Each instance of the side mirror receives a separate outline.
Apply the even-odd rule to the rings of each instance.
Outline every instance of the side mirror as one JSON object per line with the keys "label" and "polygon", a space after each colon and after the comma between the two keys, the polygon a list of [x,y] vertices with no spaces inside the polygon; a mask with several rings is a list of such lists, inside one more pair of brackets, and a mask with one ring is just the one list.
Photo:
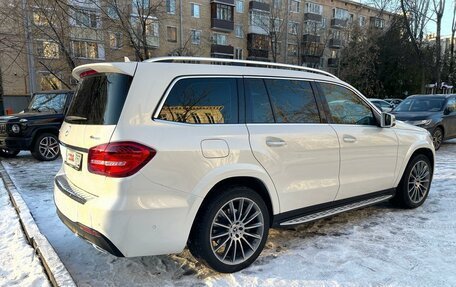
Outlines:
{"label": "side mirror", "polygon": [[396,119],[394,115],[387,113],[382,113],[381,116],[381,121],[380,126],[383,128],[387,128],[394,127],[396,124]]}

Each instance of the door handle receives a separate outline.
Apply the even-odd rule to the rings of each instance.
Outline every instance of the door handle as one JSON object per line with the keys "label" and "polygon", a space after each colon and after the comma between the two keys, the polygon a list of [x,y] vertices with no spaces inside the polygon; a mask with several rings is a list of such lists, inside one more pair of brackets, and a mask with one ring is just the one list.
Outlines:
{"label": "door handle", "polygon": [[350,135],[344,135],[343,138],[344,142],[351,143],[353,143],[357,141],[356,137],[354,137]]}
{"label": "door handle", "polygon": [[277,138],[268,138],[267,137],[266,144],[271,147],[276,147],[285,146],[287,144],[284,140]]}

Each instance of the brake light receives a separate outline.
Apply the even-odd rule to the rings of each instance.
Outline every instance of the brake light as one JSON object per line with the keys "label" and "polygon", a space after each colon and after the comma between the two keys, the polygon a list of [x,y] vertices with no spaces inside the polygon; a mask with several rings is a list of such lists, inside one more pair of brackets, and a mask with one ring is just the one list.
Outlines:
{"label": "brake light", "polygon": [[126,177],[134,174],[138,171],[145,165],[155,156],[156,152],[155,150],[138,143],[132,142],[114,142],[112,143],[104,144],[93,147],[89,149],[88,158],[88,168],[89,172],[110,177]]}
{"label": "brake light", "polygon": [[81,73],[80,73],[79,77],[81,78],[92,75],[97,74],[98,72],[94,70],[90,69],[90,70],[85,71]]}

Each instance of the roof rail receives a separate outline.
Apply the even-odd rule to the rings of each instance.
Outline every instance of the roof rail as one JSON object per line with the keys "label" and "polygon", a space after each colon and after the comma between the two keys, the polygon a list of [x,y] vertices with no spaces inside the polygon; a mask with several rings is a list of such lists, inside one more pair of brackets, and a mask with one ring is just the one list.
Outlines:
{"label": "roof rail", "polygon": [[268,68],[272,68],[294,70],[310,72],[327,76],[338,79],[336,76],[328,72],[313,68],[306,67],[286,64],[268,62],[260,61],[244,60],[240,60],[220,58],[197,57],[179,56],[170,56],[168,57],[159,57],[146,60],[143,62],[171,62],[181,62],[186,63],[199,64],[203,62],[210,64],[230,64],[242,66],[263,67]]}

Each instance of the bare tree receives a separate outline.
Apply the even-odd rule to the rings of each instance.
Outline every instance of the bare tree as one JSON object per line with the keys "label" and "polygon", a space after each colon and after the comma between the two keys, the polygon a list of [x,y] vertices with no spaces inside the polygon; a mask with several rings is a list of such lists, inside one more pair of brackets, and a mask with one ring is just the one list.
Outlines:
{"label": "bare tree", "polygon": [[453,81],[455,80],[454,71],[454,65],[455,61],[454,56],[455,40],[454,39],[456,32],[456,2],[454,2],[453,5],[453,14],[451,31],[450,48],[450,52],[449,75],[451,81]]}
{"label": "bare tree", "polygon": [[432,15],[432,11],[429,8],[430,0],[400,0],[402,15],[407,34],[417,58],[420,64],[421,70],[421,92],[424,92],[425,88],[425,64],[423,55],[422,50],[424,39],[424,30]]}
{"label": "bare tree", "polygon": [[437,86],[439,88],[441,85],[442,59],[441,61],[442,56],[441,43],[441,26],[442,18],[444,13],[445,5],[445,0],[433,0],[433,9],[435,14],[436,20],[436,45],[435,50],[436,50],[435,54],[436,60],[435,66],[436,66],[435,70]]}

